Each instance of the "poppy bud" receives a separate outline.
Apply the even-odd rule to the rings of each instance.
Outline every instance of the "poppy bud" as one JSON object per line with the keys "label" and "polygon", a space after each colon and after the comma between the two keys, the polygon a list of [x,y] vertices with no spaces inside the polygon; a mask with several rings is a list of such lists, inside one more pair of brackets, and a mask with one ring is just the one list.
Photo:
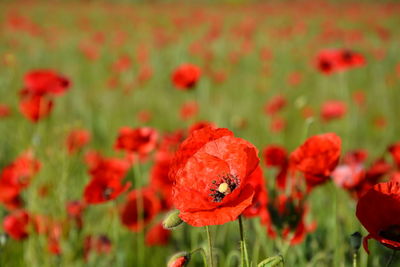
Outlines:
{"label": "poppy bud", "polygon": [[172,211],[167,215],[162,223],[163,227],[166,229],[171,230],[175,228],[181,224],[183,222],[179,216],[179,210],[176,210]]}
{"label": "poppy bud", "polygon": [[279,255],[275,255],[277,256],[270,257],[264,260],[257,265],[257,267],[283,267],[284,265],[284,260],[283,256]]}
{"label": "poppy bud", "polygon": [[190,260],[190,254],[186,252],[181,252],[174,254],[169,260],[166,267],[186,267]]}
{"label": "poppy bud", "polygon": [[350,237],[350,245],[353,250],[356,251],[360,248],[362,239],[362,235],[358,232],[353,233]]}

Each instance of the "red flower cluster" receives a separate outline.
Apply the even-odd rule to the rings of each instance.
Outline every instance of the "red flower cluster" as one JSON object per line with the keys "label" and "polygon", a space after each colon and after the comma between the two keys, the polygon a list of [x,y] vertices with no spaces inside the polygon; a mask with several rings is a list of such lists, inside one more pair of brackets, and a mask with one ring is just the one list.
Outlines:
{"label": "red flower cluster", "polygon": [[254,188],[249,182],[250,177],[257,167],[259,162],[257,149],[250,143],[242,139],[234,137],[232,132],[227,129],[216,129],[205,127],[192,133],[180,146],[173,160],[170,173],[170,179],[174,181],[173,190],[173,202],[176,208],[180,210],[180,216],[182,220],[193,226],[218,225],[234,220],[253,202]]}
{"label": "red flower cluster", "polygon": [[25,87],[20,92],[21,99],[20,108],[21,113],[30,120],[35,123],[41,119],[49,115],[53,108],[53,102],[52,97],[62,95],[70,86],[70,81],[64,77],[51,70],[34,70],[25,75]]}
{"label": "red flower cluster", "polygon": [[173,72],[172,77],[172,81],[176,88],[180,90],[185,90],[193,88],[197,83],[200,78],[201,74],[201,72],[200,68],[195,65],[187,63],[188,64],[183,64],[181,65]]}
{"label": "red flower cluster", "polygon": [[18,157],[14,162],[7,166],[3,169],[0,175],[0,202],[2,203],[9,209],[19,208],[21,205],[20,193],[26,188],[28,187],[34,175],[39,171],[40,167],[40,163],[33,157],[32,153],[28,152]]}
{"label": "red flower cluster", "polygon": [[360,53],[354,52],[350,50],[344,49],[329,49],[323,50],[319,52],[316,58],[316,68],[324,74],[329,74],[353,68],[362,66],[366,64],[364,57]]}

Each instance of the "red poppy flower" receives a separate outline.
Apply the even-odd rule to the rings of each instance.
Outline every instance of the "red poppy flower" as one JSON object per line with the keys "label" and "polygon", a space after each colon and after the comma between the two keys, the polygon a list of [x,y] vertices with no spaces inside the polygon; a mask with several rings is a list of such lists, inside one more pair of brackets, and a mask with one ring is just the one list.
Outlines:
{"label": "red poppy flower", "polygon": [[21,101],[19,106],[21,112],[26,118],[35,123],[39,121],[39,120],[48,116],[52,110],[53,108],[53,101],[43,96],[35,95],[34,96],[30,96],[24,97]]}
{"label": "red poppy flower", "polygon": [[305,174],[307,184],[310,186],[314,186],[322,183],[329,179],[329,176],[338,163],[341,151],[341,139],[335,133],[327,133],[325,134],[317,135],[309,138],[309,139],[292,153],[290,157],[290,163],[298,170]]}
{"label": "red poppy flower", "polygon": [[20,202],[18,196],[21,191],[27,187],[28,187],[33,176],[39,171],[40,167],[40,162],[36,160],[30,152],[26,152],[14,160],[14,162],[7,166],[3,169],[0,175],[0,201],[8,205],[16,204]]}
{"label": "red poppy flower", "polygon": [[124,159],[110,158],[106,158],[96,152],[92,151],[85,154],[85,160],[89,168],[89,174],[93,177],[97,178],[101,178],[105,180],[122,179],[124,178],[127,172],[131,165],[130,162]]}
{"label": "red poppy flower", "polygon": [[369,233],[364,239],[364,248],[369,254],[368,245],[368,240],[372,238],[389,248],[399,250],[400,248],[400,183],[394,182],[389,182],[385,183],[381,183],[376,185],[361,197],[357,205],[356,216]]}
{"label": "red poppy flower", "polygon": [[272,116],[274,115],[286,106],[287,102],[285,97],[282,95],[277,95],[273,97],[266,103],[264,108],[267,115]]}
{"label": "red poppy flower", "polygon": [[177,68],[173,73],[172,76],[172,80],[174,84],[178,89],[183,90],[190,89],[194,87],[198,81],[200,77],[201,73],[200,68],[192,64],[183,64]]}
{"label": "red poppy flower", "polygon": [[[131,191],[128,196],[125,204],[122,209],[121,216],[121,220],[124,225],[130,230],[135,232],[139,231],[155,217],[160,210],[161,206],[160,202],[155,193],[153,189],[149,188],[143,188],[145,189]],[[139,207],[140,203],[142,203],[142,207]]]}
{"label": "red poppy flower", "polygon": [[24,78],[25,82],[25,89],[23,90],[23,94],[27,94],[31,95],[40,96],[47,94],[61,95],[68,89],[70,85],[70,81],[66,77],[62,76],[51,70],[35,70],[26,74]]}
{"label": "red poppy flower", "polygon": [[248,181],[250,176],[259,164],[258,150],[250,143],[242,139],[234,137],[232,132],[227,129],[214,129],[207,127],[193,132],[180,146],[175,156],[171,167],[170,178],[174,181],[173,194],[173,199],[175,207],[180,210],[180,216],[182,220],[193,226],[218,225],[234,220],[252,203],[254,192],[252,185]]}
{"label": "red poppy flower", "polygon": [[171,233],[171,231],[164,229],[164,228],[161,223],[154,225],[146,234],[145,241],[145,242],[147,246],[161,246],[166,245],[168,244]]}
{"label": "red poppy flower", "polygon": [[89,142],[91,137],[90,132],[83,130],[77,129],[70,132],[66,140],[66,145],[69,153],[71,154],[79,150]]}
{"label": "red poppy flower", "polygon": [[344,70],[365,65],[365,61],[364,57],[360,54],[346,49],[326,49],[328,50],[323,50],[319,52],[316,58],[316,63],[317,67],[322,73],[327,74],[331,74],[331,73]]}
{"label": "red poppy flower", "polygon": [[0,104],[0,118],[5,118],[9,116],[10,116],[11,112],[10,107],[6,105],[2,104]]}
{"label": "red poppy flower", "polygon": [[195,131],[206,127],[217,128],[217,127],[214,123],[206,121],[200,121],[191,125],[188,129],[188,133],[190,134]]}
{"label": "red poppy flower", "polygon": [[119,134],[114,147],[118,150],[125,150],[128,152],[135,152],[141,155],[146,155],[153,150],[156,146],[158,135],[157,131],[151,128],[147,127],[132,129],[128,127],[124,127],[120,129]]}
{"label": "red poppy flower", "polygon": [[122,184],[121,179],[114,178],[110,179],[106,177],[95,177],[87,184],[84,190],[84,199],[87,204],[100,204],[112,200],[116,198],[124,192],[128,190],[131,185],[129,182],[124,185]]}
{"label": "red poppy flower", "polygon": [[322,105],[321,110],[321,117],[324,121],[328,121],[341,118],[345,115],[347,111],[347,107],[345,103],[341,101],[337,101],[333,100],[331,101],[327,101]]}
{"label": "red poppy flower", "polygon": [[283,147],[276,145],[268,145],[263,151],[264,161],[266,165],[267,166],[271,166],[280,167],[286,165],[288,161],[288,156],[286,151]]}
{"label": "red poppy flower", "polygon": [[4,219],[3,223],[3,227],[4,231],[14,239],[17,240],[22,240],[28,237],[28,227],[30,220],[29,215],[26,211],[20,210],[19,211],[15,211],[14,213],[7,215]]}

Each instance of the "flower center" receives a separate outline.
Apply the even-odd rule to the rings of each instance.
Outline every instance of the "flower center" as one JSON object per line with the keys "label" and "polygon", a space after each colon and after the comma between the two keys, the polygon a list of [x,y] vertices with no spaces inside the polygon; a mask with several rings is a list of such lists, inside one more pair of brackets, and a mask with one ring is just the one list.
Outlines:
{"label": "flower center", "polygon": [[113,188],[108,187],[104,189],[103,193],[103,197],[107,200],[109,200],[110,199],[112,194],[114,190]]}
{"label": "flower center", "polygon": [[388,227],[383,230],[379,231],[379,235],[384,238],[387,239],[398,242],[400,242],[400,225],[393,225]]}
{"label": "flower center", "polygon": [[227,174],[222,177],[218,183],[216,180],[212,181],[212,182],[215,187],[216,188],[211,188],[210,191],[213,192],[209,195],[211,196],[213,200],[211,201],[216,202],[221,202],[225,196],[231,193],[238,187],[239,183],[239,179],[235,175]]}

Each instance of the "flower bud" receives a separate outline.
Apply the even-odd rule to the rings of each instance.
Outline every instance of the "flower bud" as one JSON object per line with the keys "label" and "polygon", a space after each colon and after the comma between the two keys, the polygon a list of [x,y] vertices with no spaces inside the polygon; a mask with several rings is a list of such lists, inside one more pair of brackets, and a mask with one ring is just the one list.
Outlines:
{"label": "flower bud", "polygon": [[362,240],[362,235],[358,232],[353,233],[350,237],[350,245],[352,249],[356,251],[360,248]]}
{"label": "flower bud", "polygon": [[190,260],[190,254],[186,252],[181,252],[174,254],[169,260],[166,267],[186,267]]}
{"label": "flower bud", "polygon": [[284,260],[283,256],[279,255],[275,255],[277,256],[270,257],[264,260],[257,265],[257,267],[283,267],[284,265]]}
{"label": "flower bud", "polygon": [[175,228],[181,224],[183,222],[179,216],[179,210],[174,210],[167,214],[167,215],[163,221],[162,224],[165,230],[166,229],[171,230]]}

